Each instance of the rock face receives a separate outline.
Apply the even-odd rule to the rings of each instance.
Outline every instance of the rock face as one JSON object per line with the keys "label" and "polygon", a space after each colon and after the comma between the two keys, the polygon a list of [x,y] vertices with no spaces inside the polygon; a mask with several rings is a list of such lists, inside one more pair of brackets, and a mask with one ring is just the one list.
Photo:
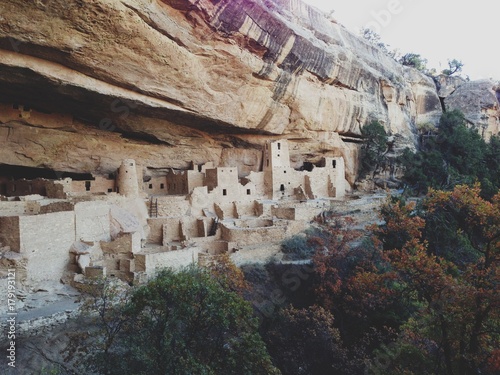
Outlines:
{"label": "rock face", "polygon": [[348,181],[353,182],[357,165],[357,152],[361,126],[372,120],[378,120],[405,145],[413,146],[415,124],[422,122],[436,122],[442,111],[434,80],[410,68],[405,68],[374,47],[299,0],[35,0],[5,0],[0,3],[0,102],[4,103],[0,116],[0,156],[4,164],[49,168],[53,170],[104,174],[116,171],[122,159],[131,158],[138,160],[149,175],[164,167],[187,168],[191,162],[200,163],[211,161],[220,166],[237,165],[242,175],[261,168],[261,147],[266,140],[285,137],[289,140],[292,160],[297,168],[305,161],[316,161],[322,156],[345,156]]}
{"label": "rock face", "polygon": [[500,87],[498,83],[490,80],[480,80],[478,81],[466,82],[456,88],[445,100],[446,108],[450,110],[457,109],[463,112],[468,122],[477,129],[482,136],[488,141],[492,136],[500,133],[500,107],[499,103],[500,93]]}

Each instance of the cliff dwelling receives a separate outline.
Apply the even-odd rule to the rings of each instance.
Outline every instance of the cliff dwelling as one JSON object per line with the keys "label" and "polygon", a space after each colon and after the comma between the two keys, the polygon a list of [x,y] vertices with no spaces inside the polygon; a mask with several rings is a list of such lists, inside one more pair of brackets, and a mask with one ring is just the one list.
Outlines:
{"label": "cliff dwelling", "polygon": [[346,188],[344,159],[340,157],[326,157],[316,164],[309,163],[298,170],[291,167],[287,140],[267,141],[263,148],[262,169],[239,178],[238,167],[216,167],[212,161],[196,166],[193,162],[189,170],[167,169],[163,175],[144,178],[144,170],[131,159],[124,160],[114,174],[106,176],[57,172],[41,169],[6,166],[0,166],[0,186],[2,191],[0,205],[0,242],[4,256],[2,261],[21,270],[23,284],[33,285],[46,280],[62,279],[71,284],[81,282],[85,276],[105,275],[120,278],[131,283],[139,281],[153,274],[158,267],[176,267],[203,260],[208,256],[224,252],[231,253],[247,246],[276,242],[305,230],[312,217],[344,198]]}

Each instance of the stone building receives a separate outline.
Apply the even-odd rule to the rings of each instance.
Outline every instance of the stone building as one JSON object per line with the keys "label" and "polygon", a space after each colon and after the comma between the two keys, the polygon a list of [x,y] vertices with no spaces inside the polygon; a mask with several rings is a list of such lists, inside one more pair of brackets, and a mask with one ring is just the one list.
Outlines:
{"label": "stone building", "polygon": [[13,180],[6,178],[1,179],[2,190],[11,194],[0,202],[0,247],[8,248],[1,261],[15,264],[22,269],[27,283],[35,283],[50,279],[59,279],[69,272],[86,275],[107,274],[130,282],[155,272],[157,267],[184,265],[197,260],[199,256],[219,253],[267,242],[278,242],[305,229],[312,218],[345,194],[344,161],[342,157],[325,157],[318,165],[309,164],[299,171],[291,167],[287,140],[278,140],[264,144],[262,169],[240,179],[237,167],[216,167],[211,163],[192,167],[186,171],[167,170],[164,176],[155,176],[145,180],[133,159],[123,160],[114,178],[99,176],[84,180],[62,179]]}

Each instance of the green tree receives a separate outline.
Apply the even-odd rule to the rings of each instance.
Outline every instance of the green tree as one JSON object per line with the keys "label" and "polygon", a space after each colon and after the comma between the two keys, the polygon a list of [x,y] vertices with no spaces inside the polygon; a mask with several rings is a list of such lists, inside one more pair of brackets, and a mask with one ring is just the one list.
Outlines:
{"label": "green tree", "polygon": [[384,153],[387,149],[387,134],[383,126],[377,121],[373,121],[361,128],[361,133],[364,139],[364,142],[361,148],[360,157],[360,177],[366,177],[371,172],[375,173],[382,162]]}
{"label": "green tree", "polygon": [[[224,282],[219,281],[206,269],[191,266],[177,272],[167,269],[162,271],[152,280],[132,292],[126,304],[115,312],[116,318],[127,322],[107,347],[107,362],[98,370],[108,374],[166,374],[173,375],[202,374],[279,374],[278,370],[274,368],[259,333],[257,320],[253,317],[251,305],[245,301],[235,292],[226,290]],[[100,336],[93,339],[101,340]]]}
{"label": "green tree", "polygon": [[462,71],[464,64],[462,61],[455,59],[451,59],[453,60],[448,60],[448,68],[443,70],[442,73],[443,74],[450,76],[456,73],[460,73]]}
{"label": "green tree", "polygon": [[265,338],[270,352],[275,362],[284,374],[293,375],[307,374],[312,375],[322,375],[326,373],[341,373],[346,374],[350,373],[346,367],[347,358],[338,329],[334,325],[334,317],[329,311],[317,306],[299,309],[290,306],[277,313]]}
{"label": "green tree", "polygon": [[404,55],[398,60],[402,65],[412,67],[422,72],[428,71],[426,66],[428,61],[419,54],[413,53],[408,53]]}
{"label": "green tree", "polygon": [[463,184],[471,185],[480,180],[484,187],[483,196],[490,198],[500,189],[500,180],[498,176],[498,156],[500,156],[500,144],[494,136],[488,146],[475,129],[467,127],[467,122],[464,116],[460,111],[455,110],[447,112],[442,115],[437,133],[433,131],[421,139],[420,151],[414,154],[409,151],[405,151],[400,159],[404,172],[403,181],[418,193],[425,193],[429,187],[436,189],[451,189],[455,186]]}

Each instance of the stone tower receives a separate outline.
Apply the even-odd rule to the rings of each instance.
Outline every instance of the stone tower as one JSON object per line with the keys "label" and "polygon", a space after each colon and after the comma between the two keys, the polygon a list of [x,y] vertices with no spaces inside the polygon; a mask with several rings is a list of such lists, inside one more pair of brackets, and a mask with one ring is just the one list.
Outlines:
{"label": "stone tower", "polygon": [[121,195],[133,197],[134,196],[138,196],[139,192],[139,188],[138,183],[136,165],[135,160],[131,159],[125,159],[118,170],[117,183],[118,191]]}

